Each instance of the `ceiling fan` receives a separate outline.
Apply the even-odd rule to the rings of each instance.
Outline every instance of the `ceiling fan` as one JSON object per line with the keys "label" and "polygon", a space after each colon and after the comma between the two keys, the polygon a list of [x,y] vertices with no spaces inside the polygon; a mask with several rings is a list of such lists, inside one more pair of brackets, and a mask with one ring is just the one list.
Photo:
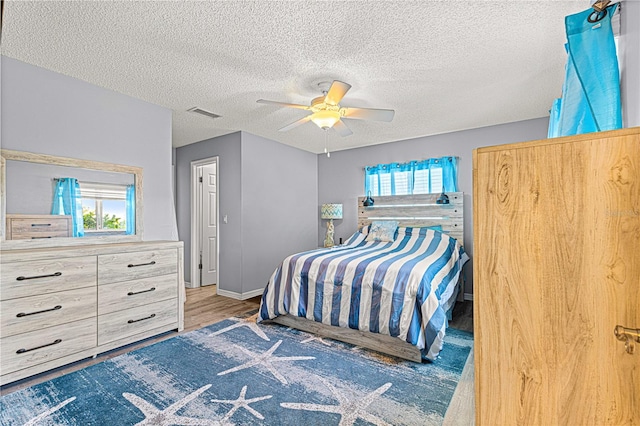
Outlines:
{"label": "ceiling fan", "polygon": [[324,95],[313,99],[309,106],[305,105],[286,103],[261,99],[257,100],[258,103],[278,105],[285,107],[301,109],[311,111],[311,113],[299,120],[279,129],[279,131],[287,131],[307,122],[312,121],[319,127],[326,130],[333,127],[340,136],[348,136],[353,133],[341,119],[351,119],[374,120],[388,122],[392,121],[395,111],[388,109],[380,109],[345,107],[341,107],[339,103],[351,87],[349,84],[336,80],[330,84],[327,82],[318,84]]}

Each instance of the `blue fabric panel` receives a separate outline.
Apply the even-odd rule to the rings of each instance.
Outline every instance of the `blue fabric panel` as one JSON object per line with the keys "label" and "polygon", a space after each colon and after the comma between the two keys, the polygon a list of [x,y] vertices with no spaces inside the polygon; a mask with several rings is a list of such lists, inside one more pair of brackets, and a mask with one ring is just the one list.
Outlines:
{"label": "blue fabric panel", "polygon": [[126,231],[126,235],[134,235],[135,233],[135,185],[127,185],[126,194]]}
{"label": "blue fabric panel", "polygon": [[76,178],[59,178],[54,191],[54,196],[52,210],[52,215],[70,215],[72,219],[72,233],[74,237],[80,237],[84,236],[84,223],[82,209],[82,201],[79,183]]}
{"label": "blue fabric panel", "polygon": [[606,16],[596,23],[588,22],[588,17],[594,13],[592,8],[565,18],[568,58],[559,114],[557,130],[550,127],[549,133],[553,133],[557,136],[564,136],[622,128],[622,114],[620,92],[619,70],[615,43],[611,23],[611,18],[616,10],[617,4],[608,7]]}

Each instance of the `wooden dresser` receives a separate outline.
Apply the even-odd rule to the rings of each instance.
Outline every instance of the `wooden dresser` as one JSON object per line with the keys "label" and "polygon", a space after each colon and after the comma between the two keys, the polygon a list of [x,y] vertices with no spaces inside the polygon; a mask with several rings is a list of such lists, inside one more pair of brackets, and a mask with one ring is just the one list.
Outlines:
{"label": "wooden dresser", "polygon": [[633,337],[640,327],[640,128],[621,130],[482,148],[474,151],[474,337],[476,426],[517,425],[640,425],[640,342]]}
{"label": "wooden dresser", "polygon": [[31,239],[46,239],[60,237],[73,237],[73,232],[72,219],[70,215],[37,215],[15,214],[6,214],[6,240]]}
{"label": "wooden dresser", "polygon": [[103,244],[24,250],[2,250],[0,254],[0,385],[11,382],[171,330],[182,330],[184,313],[183,242],[136,242],[117,244]]}

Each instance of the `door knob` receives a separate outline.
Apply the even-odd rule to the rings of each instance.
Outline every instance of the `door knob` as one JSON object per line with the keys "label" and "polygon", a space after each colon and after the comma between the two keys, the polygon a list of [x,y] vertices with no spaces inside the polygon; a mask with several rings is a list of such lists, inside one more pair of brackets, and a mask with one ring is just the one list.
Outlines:
{"label": "door knob", "polygon": [[636,329],[624,327],[620,325],[617,325],[614,330],[614,333],[617,339],[625,342],[625,348],[627,353],[633,354],[635,349],[635,342],[640,343],[640,329]]}

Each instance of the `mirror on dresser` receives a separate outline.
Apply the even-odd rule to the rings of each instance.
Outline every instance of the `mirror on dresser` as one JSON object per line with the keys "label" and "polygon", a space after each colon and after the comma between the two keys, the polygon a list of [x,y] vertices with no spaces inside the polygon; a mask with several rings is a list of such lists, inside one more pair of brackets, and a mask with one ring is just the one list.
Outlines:
{"label": "mirror on dresser", "polygon": [[3,250],[14,249],[141,241],[143,229],[142,169],[137,167],[11,150],[0,150],[1,207],[1,239]]}

